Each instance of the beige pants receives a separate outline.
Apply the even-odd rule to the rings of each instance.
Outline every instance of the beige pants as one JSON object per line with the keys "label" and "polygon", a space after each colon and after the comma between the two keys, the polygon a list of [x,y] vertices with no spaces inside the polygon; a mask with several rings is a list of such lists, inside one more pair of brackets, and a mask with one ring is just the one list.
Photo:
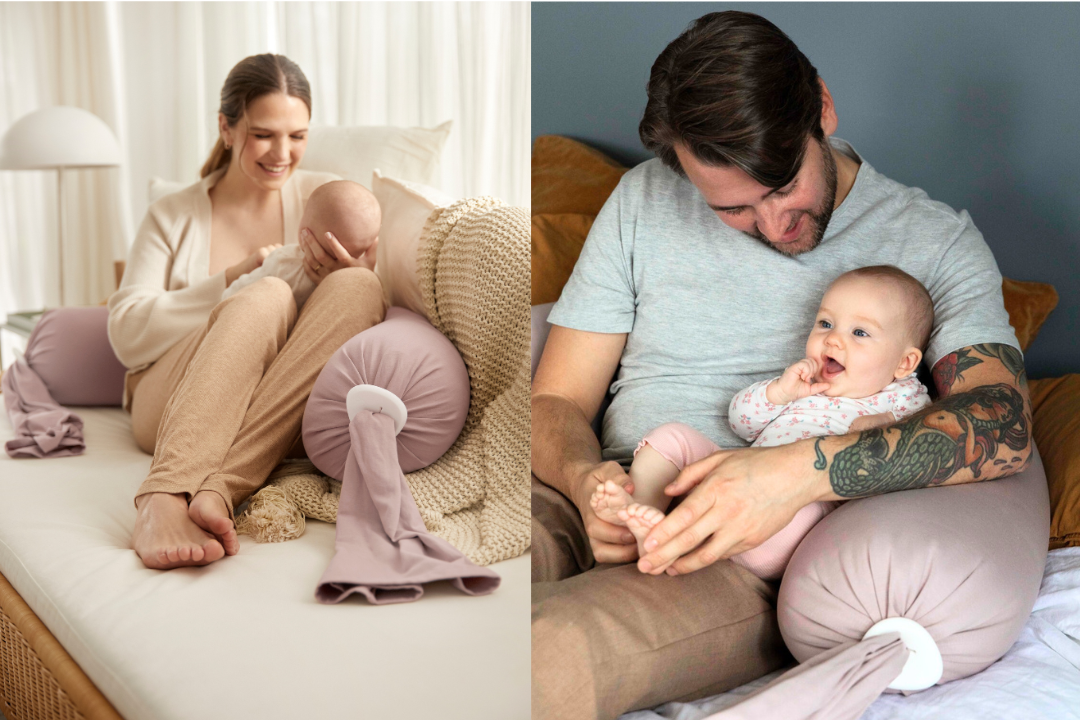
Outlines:
{"label": "beige pants", "polygon": [[640,573],[634,564],[596,566],[578,509],[559,493],[533,478],[532,502],[532,716],[533,720],[607,720],[632,710],[652,707],[670,701],[685,701],[723,692],[793,662],[780,636],[775,614],[776,584],[766,582],[727,560],[684,576],[651,576]]}
{"label": "beige pants", "polygon": [[135,496],[153,492],[186,493],[190,498],[203,489],[219,493],[231,512],[263,484],[273,469],[299,441],[304,410],[312,386],[331,355],[352,336],[382,321],[386,311],[380,282],[373,272],[360,268],[338,270],[322,280],[298,316],[291,288],[279,278],[263,278],[215,307],[205,327],[191,333],[147,369],[129,378],[133,430],[138,446],[154,456],[149,474]]}

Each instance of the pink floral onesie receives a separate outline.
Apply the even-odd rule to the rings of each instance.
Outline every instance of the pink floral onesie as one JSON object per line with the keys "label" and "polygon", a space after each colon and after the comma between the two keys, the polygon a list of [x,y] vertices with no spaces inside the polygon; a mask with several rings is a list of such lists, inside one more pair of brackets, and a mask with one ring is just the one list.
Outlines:
{"label": "pink floral onesie", "polygon": [[[830,397],[818,394],[781,406],[770,403],[766,396],[766,386],[777,378],[756,383],[735,395],[729,407],[729,423],[733,431],[756,447],[776,446],[811,437],[846,434],[857,417],[891,412],[898,421],[932,404],[927,390],[913,374],[886,386],[881,392],[864,398]],[[800,541],[818,521],[838,506],[838,502],[817,502],[802,508],[789,524],[756,548],[732,557],[731,560],[766,580],[779,580]],[[637,450],[647,443],[680,469],[721,449],[695,429],[680,423],[668,423],[653,430],[643,438]]]}

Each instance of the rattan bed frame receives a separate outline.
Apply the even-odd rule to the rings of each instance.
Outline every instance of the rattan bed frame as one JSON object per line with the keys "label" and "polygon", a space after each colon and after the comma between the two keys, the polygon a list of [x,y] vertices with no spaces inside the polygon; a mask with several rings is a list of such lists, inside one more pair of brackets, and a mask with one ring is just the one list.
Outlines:
{"label": "rattan bed frame", "polygon": [[123,720],[118,713],[75,662],[2,574],[0,574],[0,712],[9,720]]}

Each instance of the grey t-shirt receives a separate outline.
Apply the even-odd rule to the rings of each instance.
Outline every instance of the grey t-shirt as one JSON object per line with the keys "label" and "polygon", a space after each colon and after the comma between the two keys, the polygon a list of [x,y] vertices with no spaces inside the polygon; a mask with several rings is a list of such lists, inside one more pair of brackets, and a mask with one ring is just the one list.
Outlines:
{"label": "grey t-shirt", "polygon": [[934,300],[936,320],[924,361],[931,367],[952,350],[979,343],[1000,343],[1020,348],[1003,306],[1000,274],[992,254],[968,215],[931,200],[921,189],[906,187],[879,174],[844,141],[831,139],[834,147],[862,163],[851,191],[833,215],[820,246],[790,258],[723,224],[691,183],[653,159],[627,172],[595,221],[571,277],[548,318],[552,324],[590,332],[629,333],[617,376],[611,387],[614,398],[603,419],[602,442],[604,459],[628,464],[641,437],[660,424],[677,421],[693,426],[724,448],[746,445],[727,427],[727,407],[734,393],[760,380],[779,375],[785,367],[804,356],[805,343],[823,293],[833,279],[852,268],[883,264],[895,265],[923,282]]}

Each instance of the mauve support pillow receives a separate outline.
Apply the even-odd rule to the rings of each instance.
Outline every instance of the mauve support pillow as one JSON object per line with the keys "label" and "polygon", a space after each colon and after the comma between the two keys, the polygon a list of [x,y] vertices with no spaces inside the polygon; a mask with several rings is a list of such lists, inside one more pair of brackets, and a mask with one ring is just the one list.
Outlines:
{"label": "mauve support pillow", "polygon": [[781,632],[794,657],[802,663],[737,705],[710,717],[721,718],[855,720],[909,663],[912,668],[922,662],[894,632],[863,639],[872,626],[888,618],[908,618],[926,630],[933,641],[924,658],[940,652],[940,684],[977,673],[1002,657],[1018,638],[1038,595],[1045,563],[1050,516],[1044,467],[1036,451],[1027,470],[1007,478],[967,484],[904,491],[848,502],[820,522],[799,545],[785,573],[779,593],[777,613]]}
{"label": "mauve support pillow", "polygon": [[[332,356],[317,379],[307,403],[303,423],[304,446],[311,461],[326,474],[342,481],[334,556],[320,582],[315,596],[323,603],[336,603],[357,592],[375,604],[405,602],[420,598],[425,583],[447,579],[460,591],[474,595],[491,593],[499,586],[499,575],[473,563],[449,543],[427,532],[403,474],[434,463],[452,446],[464,426],[470,402],[470,382],[466,366],[453,344],[425,319],[405,309],[391,307],[381,323],[353,337]],[[357,385],[372,385],[389,391],[402,400],[408,413],[405,425],[395,437],[394,421],[385,413],[360,410],[350,421],[345,400],[350,390]]]}
{"label": "mauve support pillow", "polygon": [[121,406],[126,369],[117,358],[110,344],[107,332],[108,308],[103,306],[61,308],[45,311],[32,333],[25,352],[26,361],[42,380],[55,401],[64,406]]}

